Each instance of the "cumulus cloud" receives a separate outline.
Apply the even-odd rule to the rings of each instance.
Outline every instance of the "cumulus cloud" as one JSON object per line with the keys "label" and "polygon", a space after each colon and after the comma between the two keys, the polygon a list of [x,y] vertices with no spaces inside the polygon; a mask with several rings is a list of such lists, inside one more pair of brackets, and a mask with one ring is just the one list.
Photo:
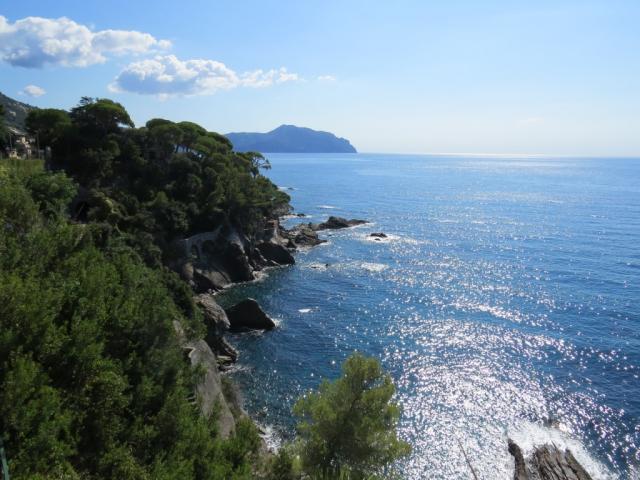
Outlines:
{"label": "cumulus cloud", "polygon": [[131,63],[117,76],[109,88],[115,92],[126,92],[155,95],[163,97],[174,95],[208,95],[220,90],[227,90],[243,86],[257,88],[270,86],[275,84],[298,80],[298,74],[288,72],[286,68],[274,69],[266,71],[260,70],[238,74],[224,64],[218,61],[202,59],[181,60],[173,55],[166,55]]}
{"label": "cumulus cloud", "polygon": [[34,85],[27,85],[19,92],[20,94],[35,98],[43,95],[47,92],[44,89],[38,86]]}
{"label": "cumulus cloud", "polygon": [[321,82],[325,82],[329,83],[334,82],[337,80],[335,76],[331,75],[322,75],[317,77],[317,80]]}
{"label": "cumulus cloud", "polygon": [[4,17],[0,15],[0,59],[12,65],[30,68],[40,68],[48,64],[70,67],[81,67],[104,62],[109,55],[138,54],[169,48],[171,42],[156,39],[150,34],[136,31],[112,30],[93,31],[85,25],[79,24],[65,17],[55,19],[38,17],[28,17],[11,23]]}

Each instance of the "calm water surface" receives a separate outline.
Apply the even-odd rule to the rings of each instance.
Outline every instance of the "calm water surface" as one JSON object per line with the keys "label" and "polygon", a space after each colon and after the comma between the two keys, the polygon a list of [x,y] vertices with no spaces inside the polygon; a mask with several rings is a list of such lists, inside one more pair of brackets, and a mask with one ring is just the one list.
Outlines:
{"label": "calm water surface", "polygon": [[[273,168],[267,174],[291,195],[296,210],[312,216],[304,221],[322,221],[329,215],[370,219],[373,224],[325,234],[330,243],[296,255],[297,265],[273,271],[262,281],[235,288],[221,297],[223,303],[251,294],[280,325],[269,333],[236,335],[231,338],[242,354],[234,376],[244,387],[248,410],[279,439],[289,439],[294,429],[289,409],[297,397],[325,377],[336,378],[343,358],[356,349],[379,357],[398,385],[397,399],[403,410],[400,434],[414,446],[412,456],[400,465],[406,479],[469,479],[469,472],[456,439],[461,441],[481,479],[511,479],[512,461],[505,446],[508,435],[527,448],[546,440],[568,446],[596,478],[638,478],[640,430],[640,159],[510,158],[378,155],[280,155],[269,155]],[[380,230],[390,238],[377,242],[367,235]],[[559,423],[557,430],[544,426],[550,419]]]}

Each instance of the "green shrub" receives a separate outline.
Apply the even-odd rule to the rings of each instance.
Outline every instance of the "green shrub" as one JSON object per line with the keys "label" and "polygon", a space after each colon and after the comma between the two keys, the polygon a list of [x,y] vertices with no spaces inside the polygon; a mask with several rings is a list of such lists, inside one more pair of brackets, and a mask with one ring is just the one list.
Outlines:
{"label": "green shrub", "polygon": [[359,479],[383,473],[392,463],[410,452],[409,445],[398,438],[396,431],[400,410],[392,400],[395,388],[389,375],[383,372],[378,361],[356,353],[349,357],[343,365],[341,377],[334,382],[323,381],[318,390],[302,397],[294,406],[294,414],[298,416],[299,450],[305,471],[328,478],[338,478],[348,472],[348,478]]}

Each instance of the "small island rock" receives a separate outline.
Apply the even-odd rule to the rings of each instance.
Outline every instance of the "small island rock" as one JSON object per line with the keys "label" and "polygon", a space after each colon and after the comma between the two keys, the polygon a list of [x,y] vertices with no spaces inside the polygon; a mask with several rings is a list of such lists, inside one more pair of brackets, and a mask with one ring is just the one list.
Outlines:
{"label": "small island rock", "polygon": [[326,221],[319,224],[311,225],[314,230],[341,229],[363,224],[368,223],[366,220],[354,219],[348,220],[342,217],[330,216]]}
{"label": "small island rock", "polygon": [[296,247],[312,247],[326,242],[326,240],[320,239],[316,231],[308,224],[302,224],[296,226],[290,230],[287,234]]}

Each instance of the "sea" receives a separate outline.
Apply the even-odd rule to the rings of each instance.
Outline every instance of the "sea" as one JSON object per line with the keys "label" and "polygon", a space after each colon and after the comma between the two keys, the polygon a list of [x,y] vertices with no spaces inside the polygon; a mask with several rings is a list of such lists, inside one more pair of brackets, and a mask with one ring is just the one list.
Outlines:
{"label": "sea", "polygon": [[[274,447],[293,438],[296,424],[290,410],[296,399],[325,379],[335,379],[345,358],[355,350],[378,358],[397,386],[396,401],[402,409],[398,432],[414,449],[397,467],[405,479],[472,479],[463,449],[478,479],[511,479],[514,463],[506,448],[510,437],[527,452],[545,442],[568,448],[595,479],[640,479],[640,159],[470,155],[268,154],[272,168],[264,173],[291,196],[291,205],[306,218],[285,218],[284,225],[325,220],[329,215],[370,220],[368,224],[343,230],[321,232],[328,243],[296,253],[296,265],[271,270],[261,280],[232,288],[218,297],[224,305],[248,296],[254,297],[277,323],[275,331],[234,334],[229,337],[241,355],[231,375],[241,385],[247,410],[265,431]],[[373,232],[384,232],[387,238],[370,237]]]}

